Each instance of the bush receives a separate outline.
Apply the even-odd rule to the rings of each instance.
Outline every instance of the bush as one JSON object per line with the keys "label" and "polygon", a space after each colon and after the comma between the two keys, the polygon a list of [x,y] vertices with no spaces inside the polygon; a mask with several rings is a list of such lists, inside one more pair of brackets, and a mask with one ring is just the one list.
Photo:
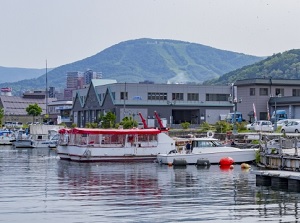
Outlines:
{"label": "bush", "polygon": [[98,126],[98,124],[96,123],[86,123],[85,127],[88,128],[97,128]]}
{"label": "bush", "polygon": [[231,124],[225,121],[221,120],[222,121],[218,121],[215,126],[216,128],[216,132],[221,133],[225,133],[231,130],[232,128]]}
{"label": "bush", "polygon": [[184,129],[188,129],[190,127],[190,123],[188,122],[185,122],[181,123],[182,128]]}
{"label": "bush", "polygon": [[246,122],[242,122],[238,123],[239,122],[236,123],[238,132],[247,130],[247,126],[246,128],[247,123]]}
{"label": "bush", "polygon": [[201,131],[204,132],[206,132],[212,130],[212,126],[208,123],[207,122],[203,122],[200,126],[201,127]]}

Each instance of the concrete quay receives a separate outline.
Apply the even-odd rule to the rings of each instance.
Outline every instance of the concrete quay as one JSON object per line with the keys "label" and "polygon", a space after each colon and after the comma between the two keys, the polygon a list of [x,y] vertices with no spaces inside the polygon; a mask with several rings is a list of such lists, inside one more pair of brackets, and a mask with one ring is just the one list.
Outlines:
{"label": "concrete quay", "polygon": [[300,192],[300,173],[298,172],[290,171],[270,170],[264,170],[262,171],[252,171],[252,173],[256,175],[256,186],[269,186],[273,189],[278,190],[284,190],[292,192]]}

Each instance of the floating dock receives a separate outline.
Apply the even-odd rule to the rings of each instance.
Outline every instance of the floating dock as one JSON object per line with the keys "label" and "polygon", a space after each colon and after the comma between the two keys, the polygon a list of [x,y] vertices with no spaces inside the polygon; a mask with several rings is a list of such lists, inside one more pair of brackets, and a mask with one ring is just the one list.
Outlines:
{"label": "floating dock", "polygon": [[273,189],[278,190],[286,190],[292,192],[300,192],[300,172],[290,171],[284,171],[268,170],[264,170],[262,171],[252,171],[253,174],[256,174],[256,186],[269,186]]}

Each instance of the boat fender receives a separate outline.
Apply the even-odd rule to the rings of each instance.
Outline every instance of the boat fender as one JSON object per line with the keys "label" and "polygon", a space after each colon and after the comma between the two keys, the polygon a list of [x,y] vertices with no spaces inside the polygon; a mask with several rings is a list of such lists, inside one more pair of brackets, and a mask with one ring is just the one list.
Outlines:
{"label": "boat fender", "polygon": [[214,132],[212,131],[208,131],[207,133],[207,137],[211,138],[214,137]]}
{"label": "boat fender", "polygon": [[197,166],[210,166],[210,164],[209,160],[203,159],[198,159],[197,162]]}
{"label": "boat fender", "polygon": [[174,159],[173,162],[173,166],[186,166],[187,165],[187,161],[183,159]]}

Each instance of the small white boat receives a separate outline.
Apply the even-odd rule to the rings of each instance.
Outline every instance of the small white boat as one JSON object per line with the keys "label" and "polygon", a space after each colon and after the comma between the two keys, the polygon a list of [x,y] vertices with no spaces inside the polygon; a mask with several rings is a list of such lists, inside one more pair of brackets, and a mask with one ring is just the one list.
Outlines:
{"label": "small white boat", "polygon": [[33,140],[31,139],[18,139],[14,141],[13,140],[13,144],[14,148],[34,148],[36,147]]}
{"label": "small white boat", "polygon": [[35,144],[30,135],[28,135],[26,131],[22,129],[19,129],[17,133],[16,139],[12,140],[12,144],[14,148],[32,148],[36,147]]}
{"label": "small white boat", "polygon": [[1,130],[0,131],[0,145],[12,145],[12,141],[16,139],[14,132],[13,132],[9,130],[3,129]]}
{"label": "small white boat", "polygon": [[58,130],[64,127],[56,125],[31,125],[30,128],[30,132],[31,138],[34,142],[35,146],[39,148],[55,148],[57,145],[59,137],[58,134]]}
{"label": "small white boat", "polygon": [[205,137],[203,138],[188,138],[191,142],[191,152],[189,152],[183,147],[180,148],[180,150],[174,150],[164,154],[158,154],[157,159],[158,163],[165,164],[172,164],[177,161],[182,161],[187,164],[196,164],[202,160],[207,160],[211,164],[218,164],[222,158],[227,157],[231,157],[235,163],[241,163],[254,161],[255,159],[257,149],[249,148],[251,149],[242,149],[229,146],[225,146],[220,143],[219,140],[211,137]]}
{"label": "small white boat", "polygon": [[176,148],[174,140],[165,133],[167,132],[157,129],[97,129],[76,128],[69,130],[59,130],[60,138],[57,153],[60,159],[84,162],[94,162],[92,161],[111,162],[138,161],[155,161],[158,154],[161,153],[165,153]]}

